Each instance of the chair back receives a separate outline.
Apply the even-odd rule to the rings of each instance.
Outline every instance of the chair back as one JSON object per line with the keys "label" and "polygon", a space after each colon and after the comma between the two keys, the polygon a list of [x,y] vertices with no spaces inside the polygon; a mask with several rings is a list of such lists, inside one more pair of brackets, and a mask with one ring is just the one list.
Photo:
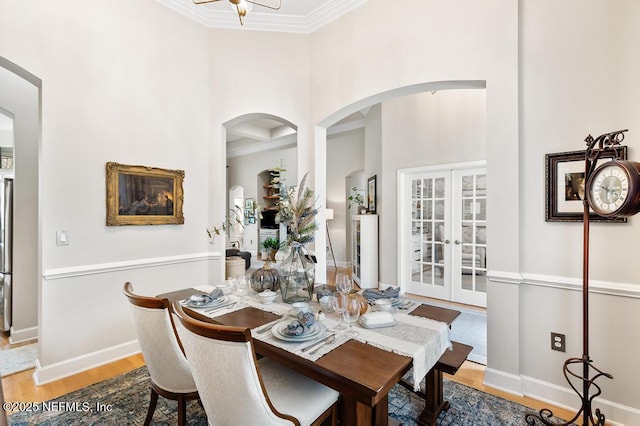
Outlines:
{"label": "chair back", "polygon": [[202,322],[186,315],[180,304],[173,302],[173,308],[179,320],[178,333],[183,343],[202,403],[211,425],[249,424],[272,425],[298,425],[298,421],[293,417],[279,413],[274,407],[269,399],[261,378],[249,328],[224,326]]}
{"label": "chair back", "polygon": [[123,291],[130,302],[132,317],[139,343],[147,368],[154,383],[161,388],[167,391],[177,393],[187,393],[196,391],[195,383],[177,335],[170,308],[170,302],[166,299],[136,295],[130,282],[126,282]]}

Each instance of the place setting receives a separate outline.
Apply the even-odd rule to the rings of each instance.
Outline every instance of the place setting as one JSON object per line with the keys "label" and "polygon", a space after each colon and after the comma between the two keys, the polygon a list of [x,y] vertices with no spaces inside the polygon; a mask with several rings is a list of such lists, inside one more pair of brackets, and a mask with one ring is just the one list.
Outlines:
{"label": "place setting", "polygon": [[219,288],[214,288],[211,292],[195,294],[181,302],[183,306],[196,311],[202,314],[211,314],[223,309],[228,309],[237,305],[238,301],[234,300],[229,296],[224,294],[223,290]]}

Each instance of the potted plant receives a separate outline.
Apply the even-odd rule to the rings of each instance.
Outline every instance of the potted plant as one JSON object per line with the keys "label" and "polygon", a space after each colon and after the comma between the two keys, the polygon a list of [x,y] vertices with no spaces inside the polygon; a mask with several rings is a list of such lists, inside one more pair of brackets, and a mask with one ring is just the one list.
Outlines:
{"label": "potted plant", "polygon": [[275,262],[275,256],[277,252],[280,248],[281,244],[278,238],[269,237],[262,242],[262,246],[268,255],[268,260],[271,262]]}
{"label": "potted plant", "polygon": [[352,205],[356,205],[356,214],[364,214],[366,209],[364,205],[364,199],[363,190],[356,187],[351,187],[351,195],[347,198],[348,202],[348,209],[351,209]]}

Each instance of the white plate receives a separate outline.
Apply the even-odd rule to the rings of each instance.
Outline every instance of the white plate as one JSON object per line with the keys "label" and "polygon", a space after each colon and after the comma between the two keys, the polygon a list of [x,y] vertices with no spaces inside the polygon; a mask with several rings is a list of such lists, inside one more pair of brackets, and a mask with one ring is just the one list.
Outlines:
{"label": "white plate", "polygon": [[190,308],[209,308],[216,307],[216,306],[224,304],[228,300],[227,296],[224,296],[224,295],[206,303],[196,302],[188,300],[187,301],[185,305],[186,306]]}
{"label": "white plate", "polygon": [[310,326],[310,332],[304,334],[299,336],[289,336],[282,330],[286,329],[289,323],[284,321],[283,323],[277,324],[272,328],[272,334],[277,338],[281,340],[292,342],[302,342],[306,341],[311,340],[317,337],[327,329],[324,324],[316,322]]}
{"label": "white plate", "polygon": [[370,329],[377,328],[381,328],[393,326],[397,324],[397,322],[394,318],[391,322],[385,323],[381,323],[373,325],[366,325],[363,321],[359,320],[359,324],[364,328],[368,328]]}

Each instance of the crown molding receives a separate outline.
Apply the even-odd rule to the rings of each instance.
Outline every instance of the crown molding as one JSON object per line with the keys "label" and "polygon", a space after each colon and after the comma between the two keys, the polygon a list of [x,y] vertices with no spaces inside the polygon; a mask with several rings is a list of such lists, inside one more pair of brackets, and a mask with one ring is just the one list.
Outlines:
{"label": "crown molding", "polygon": [[245,17],[243,26],[241,26],[237,15],[233,10],[225,11],[211,10],[201,5],[194,5],[191,0],[155,0],[159,3],[209,28],[297,33],[309,34],[364,4],[368,0],[330,0],[325,3],[305,16],[295,15],[288,15],[276,12],[261,13],[258,6],[253,8],[252,12]]}

